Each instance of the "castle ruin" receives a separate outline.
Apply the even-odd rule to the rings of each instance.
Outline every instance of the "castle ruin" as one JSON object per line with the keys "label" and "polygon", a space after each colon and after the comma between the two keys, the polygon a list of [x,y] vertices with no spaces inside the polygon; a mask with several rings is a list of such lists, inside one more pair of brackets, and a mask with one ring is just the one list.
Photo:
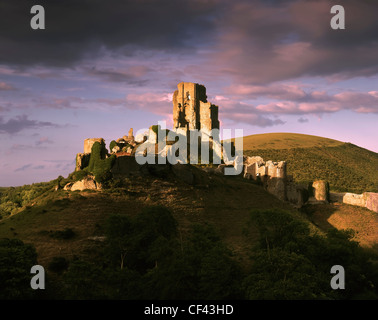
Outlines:
{"label": "castle ruin", "polygon": [[205,86],[195,83],[185,82],[178,83],[178,89],[174,92],[172,101],[173,103],[173,126],[175,131],[180,133],[185,134],[190,130],[200,130],[208,134],[210,133],[212,129],[219,129],[218,108],[219,107],[207,101],[206,88]]}
{"label": "castle ruin", "polygon": [[[243,156],[243,162],[244,170],[242,174],[244,178],[260,181],[265,190],[274,195],[280,200],[289,202],[298,208],[307,203],[314,204],[332,202],[346,203],[363,207],[378,212],[378,194],[366,192],[360,195],[348,193],[330,193],[326,181],[314,181],[311,186],[296,183],[291,176],[287,175],[286,161],[275,162],[265,160],[259,156],[249,157]],[[219,129],[218,106],[207,101],[206,88],[201,84],[186,82],[181,82],[177,86],[172,98],[173,108],[173,130],[179,135],[184,135],[190,139],[189,131],[196,130],[206,134],[212,143],[211,130]],[[142,167],[135,160],[135,149],[142,143],[150,144],[156,155],[160,152],[157,147],[158,142],[156,128],[159,126],[151,126],[148,135],[141,141],[134,139],[133,128],[129,130],[128,134],[114,141],[116,145],[109,153],[106,148],[104,138],[90,138],[84,140],[84,153],[77,153],[75,172],[88,166],[92,147],[95,142],[99,142],[101,146],[101,159],[109,157],[111,153],[116,155],[116,160],[111,170],[113,176],[140,174]],[[223,174],[225,166],[235,166],[235,162],[230,164],[224,159],[224,163],[215,168],[209,167],[202,168],[204,171]],[[193,183],[193,177],[187,172],[183,175],[184,166],[179,166],[180,170],[176,170],[176,166],[172,166],[172,172],[181,172],[180,180]],[[163,151],[167,153],[172,144],[167,143]],[[83,188],[88,188],[88,180]]]}

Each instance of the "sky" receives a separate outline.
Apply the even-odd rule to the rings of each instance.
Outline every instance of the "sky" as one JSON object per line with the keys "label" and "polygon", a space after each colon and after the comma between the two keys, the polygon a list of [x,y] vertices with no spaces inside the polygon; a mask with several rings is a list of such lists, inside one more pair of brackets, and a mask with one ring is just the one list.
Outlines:
{"label": "sky", "polygon": [[[244,135],[274,132],[290,132],[315,135],[352,143],[378,153],[378,1],[374,0],[305,0],[301,1],[225,0],[106,0],[48,0],[0,0],[0,186],[15,186],[53,180],[60,175],[66,177],[75,169],[75,155],[83,150],[83,139],[103,137],[108,147],[110,142],[127,134],[131,127],[139,133],[159,121],[166,121],[169,129],[172,125],[172,95],[181,81],[205,84],[209,101],[219,106],[221,129],[243,129]],[[31,29],[31,8],[36,3],[45,8],[45,30]],[[345,29],[333,30],[329,24],[332,18],[331,7],[336,4],[343,5],[345,12]]]}

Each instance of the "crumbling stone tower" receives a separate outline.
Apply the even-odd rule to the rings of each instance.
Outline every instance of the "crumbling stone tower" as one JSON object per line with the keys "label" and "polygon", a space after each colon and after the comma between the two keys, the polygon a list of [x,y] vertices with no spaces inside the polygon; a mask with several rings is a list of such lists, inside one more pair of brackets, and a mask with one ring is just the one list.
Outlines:
{"label": "crumbling stone tower", "polygon": [[92,147],[95,142],[99,142],[104,150],[105,148],[105,142],[103,138],[89,138],[84,140],[84,153],[91,153],[91,151]]}
{"label": "crumbling stone tower", "polygon": [[199,130],[208,133],[213,129],[219,129],[218,111],[218,107],[207,101],[206,90],[205,86],[199,84],[187,82],[182,82],[178,84],[178,90],[175,91],[173,95],[173,116],[174,128],[176,131],[195,130]]}
{"label": "crumbling stone tower", "polygon": [[101,146],[101,159],[105,159],[108,152],[107,152],[105,144],[105,140],[102,138],[89,138],[84,140],[84,153],[78,153],[76,156],[76,164],[75,171],[78,171],[88,166],[92,147],[95,142],[99,142]]}

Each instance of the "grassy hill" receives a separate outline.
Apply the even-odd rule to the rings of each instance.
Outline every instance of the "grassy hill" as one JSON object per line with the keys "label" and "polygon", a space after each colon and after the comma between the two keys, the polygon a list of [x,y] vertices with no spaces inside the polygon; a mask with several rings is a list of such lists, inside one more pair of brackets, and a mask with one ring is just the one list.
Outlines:
{"label": "grassy hill", "polygon": [[[0,279],[14,279],[7,283],[6,291],[0,286],[0,299],[37,297],[30,291],[30,264],[40,264],[46,268],[48,279],[47,289],[38,298],[89,299],[349,299],[378,298],[378,245],[378,215],[366,209],[334,204],[308,207],[298,210],[272,196],[256,182],[238,177],[208,174],[196,167],[190,166],[197,182],[193,185],[183,183],[174,177],[151,174],[109,181],[108,188],[101,191],[66,191],[55,187],[66,183],[62,176],[53,181],[13,188],[0,188]],[[325,150],[329,148],[342,154],[358,153],[363,163],[376,155],[352,145],[329,141],[331,145],[319,147],[320,137],[316,143],[307,137],[302,137],[302,148],[262,149],[260,153],[267,161],[271,152],[284,152],[276,156],[293,154],[302,150],[297,156],[303,160],[321,154],[328,161],[332,158]],[[348,290],[330,290],[330,265],[342,264],[348,271]],[[320,173],[326,167],[319,162]],[[254,145],[264,146],[261,140]],[[354,233],[344,230],[353,228]]]}
{"label": "grassy hill", "polygon": [[265,134],[257,134],[243,137],[243,144],[244,150],[265,149],[283,149],[302,148],[325,147],[329,147],[338,146],[344,143],[342,142],[331,139],[321,137],[317,136],[293,133],[267,133]]}
{"label": "grassy hill", "polygon": [[[153,205],[161,205],[170,209],[184,232],[191,223],[211,223],[222,236],[223,240],[239,253],[239,258],[245,258],[251,240],[243,237],[243,230],[249,218],[249,210],[275,208],[287,210],[300,219],[301,215],[288,204],[282,202],[251,181],[239,178],[234,179],[221,176],[213,176],[203,184],[195,187],[175,181],[169,181],[148,177],[130,179],[121,186],[99,192],[91,191],[81,192],[77,191],[71,192],[62,190],[54,191],[54,182],[46,184],[44,193],[27,202],[10,216],[5,215],[0,225],[0,237],[15,237],[36,245],[41,262],[46,263],[57,254],[56,250],[59,243],[65,244],[60,249],[60,253],[71,256],[84,252],[85,248],[94,243],[87,237],[102,236],[104,231],[101,227],[110,215],[116,213],[132,216],[136,215],[145,207]],[[73,230],[77,236],[73,237],[72,241],[65,242],[49,237],[57,231],[62,231],[68,228]],[[13,193],[22,194],[24,189],[28,189],[32,186],[27,186],[12,189]],[[16,195],[12,195],[13,199],[18,199]],[[36,188],[42,188],[39,184]]]}
{"label": "grassy hill", "polygon": [[287,133],[270,133],[268,134],[260,134],[248,136],[243,138],[244,150],[244,154],[250,156],[262,156],[264,160],[283,161],[287,161],[287,166],[288,174],[293,176],[296,182],[308,182],[320,179],[327,180],[330,184],[331,190],[344,192],[345,191],[360,193],[368,191],[373,192],[378,192],[378,154],[352,144],[315,136]]}

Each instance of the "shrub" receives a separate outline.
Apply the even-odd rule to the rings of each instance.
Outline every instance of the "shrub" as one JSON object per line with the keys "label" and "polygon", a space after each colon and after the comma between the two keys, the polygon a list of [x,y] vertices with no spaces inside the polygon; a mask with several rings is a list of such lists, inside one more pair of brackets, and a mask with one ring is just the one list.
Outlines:
{"label": "shrub", "polygon": [[31,276],[30,271],[30,267],[37,264],[37,254],[35,249],[32,245],[24,244],[21,240],[15,239],[0,239],[0,281],[1,285],[0,290],[0,300],[7,299],[29,299],[35,297],[38,293],[39,290],[35,290],[31,289],[30,284]]}
{"label": "shrub", "polygon": [[[330,229],[326,235],[322,236],[311,233],[308,224],[286,211],[275,209],[255,210],[251,212],[251,220],[258,229],[260,236],[260,249],[256,248],[254,252],[252,269],[243,283],[247,298],[255,299],[353,299],[364,296],[377,298],[376,288],[378,281],[378,274],[371,260],[372,256],[367,255],[357,242],[351,241],[353,234],[349,231],[340,231],[336,229]],[[348,290],[335,291],[330,288],[329,279],[330,266],[341,264],[348,272]]]}
{"label": "shrub", "polygon": [[116,156],[112,154],[109,158],[103,159],[102,153],[102,147],[99,142],[95,142],[92,147],[92,149],[88,168],[87,170],[95,175],[95,180],[100,183],[103,183],[107,181],[111,178],[111,173],[110,171],[114,163]]}
{"label": "shrub", "polygon": [[64,271],[68,269],[69,263],[64,257],[53,257],[52,261],[49,263],[48,268],[51,271],[60,274]]}
{"label": "shrub", "polygon": [[100,183],[103,183],[111,179],[112,176],[110,171],[113,165],[116,158],[116,156],[112,154],[109,158],[102,160],[97,161],[95,167],[93,171],[93,173],[95,176],[95,180]]}
{"label": "shrub", "polygon": [[88,175],[88,172],[85,170],[78,170],[80,171],[75,171],[72,176],[73,180],[76,181],[82,180],[84,178]]}
{"label": "shrub", "polygon": [[63,230],[58,230],[51,233],[53,234],[50,235],[52,238],[66,240],[73,238],[76,234],[71,228],[67,228]]}
{"label": "shrub", "polygon": [[115,140],[112,140],[110,143],[109,147],[110,151],[111,153],[112,151],[112,150],[116,145],[117,147],[117,144]]}

